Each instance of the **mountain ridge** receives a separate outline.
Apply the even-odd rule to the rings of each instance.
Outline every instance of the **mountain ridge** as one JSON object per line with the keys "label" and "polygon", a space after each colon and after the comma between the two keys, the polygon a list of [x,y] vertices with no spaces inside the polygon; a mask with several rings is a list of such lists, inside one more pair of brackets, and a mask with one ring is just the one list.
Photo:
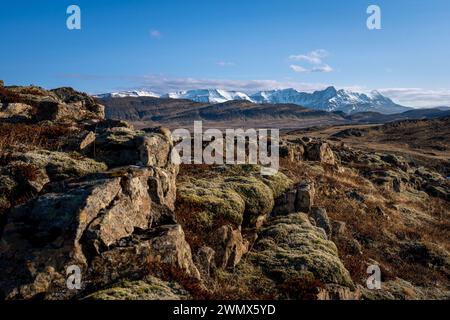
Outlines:
{"label": "mountain ridge", "polygon": [[385,114],[392,114],[404,112],[412,109],[393,102],[390,98],[384,96],[376,90],[369,93],[352,92],[348,90],[340,89],[331,86],[323,90],[317,90],[312,93],[302,92],[292,88],[274,90],[260,91],[250,95],[243,92],[218,89],[199,89],[174,92],[159,95],[152,92],[148,93],[145,91],[126,91],[122,92],[98,95],[96,97],[104,99],[112,98],[135,97],[152,97],[168,99],[183,99],[203,103],[219,104],[234,100],[239,101],[247,101],[258,104],[293,104],[317,110],[333,112],[336,111],[341,111],[348,114],[371,111],[378,112]]}

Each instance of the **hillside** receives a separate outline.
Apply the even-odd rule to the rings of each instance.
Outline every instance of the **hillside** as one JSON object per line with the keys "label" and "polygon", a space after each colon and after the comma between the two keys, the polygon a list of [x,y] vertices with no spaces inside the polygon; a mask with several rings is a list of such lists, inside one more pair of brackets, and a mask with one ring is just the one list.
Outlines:
{"label": "hillside", "polygon": [[267,103],[257,104],[247,101],[230,101],[222,103],[200,103],[189,100],[143,97],[128,97],[124,98],[107,98],[101,100],[105,107],[107,118],[112,119],[129,121],[138,127],[149,127],[161,125],[171,128],[184,127],[192,127],[194,120],[202,120],[205,127],[230,128],[242,127],[249,128],[265,127],[269,126],[286,130],[309,127],[359,123],[382,123],[406,119],[432,119],[449,115],[449,110],[431,109],[425,109],[411,110],[401,113],[387,115],[376,112],[361,112],[348,115],[341,111],[330,112],[306,108],[295,104],[271,104]]}
{"label": "hillside", "polygon": [[125,120],[132,122],[138,127],[163,125],[170,128],[185,127],[192,127],[194,120],[202,120],[205,127],[228,127],[233,128],[238,127],[251,128],[263,126],[268,126],[286,129],[296,128],[314,125],[323,125],[349,122],[344,118],[337,114],[303,108],[297,105],[287,104],[274,105],[270,104],[256,104],[246,101],[232,101],[216,104],[210,104],[198,103],[187,100],[146,98],[118,98],[101,100],[106,106],[106,118]]}

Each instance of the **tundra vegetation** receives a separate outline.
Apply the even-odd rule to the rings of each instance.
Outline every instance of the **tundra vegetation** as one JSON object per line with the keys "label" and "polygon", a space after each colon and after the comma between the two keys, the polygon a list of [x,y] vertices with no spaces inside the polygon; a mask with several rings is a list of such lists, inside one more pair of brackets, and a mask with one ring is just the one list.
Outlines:
{"label": "tundra vegetation", "polygon": [[[448,235],[450,228],[450,190],[448,157],[439,156],[449,150],[449,117],[414,123],[439,148],[434,155],[427,149],[430,144],[419,139],[409,140],[411,123],[404,121],[374,127],[293,131],[281,136],[280,171],[274,176],[263,176],[258,165],[174,165],[169,158],[174,145],[169,130],[162,128],[136,128],[120,119],[106,119],[104,107],[94,98],[67,87],[48,91],[38,87],[6,87],[0,86],[0,273],[14,276],[0,277],[0,299],[64,299],[135,300],[158,299],[450,299],[450,243]],[[367,268],[379,264],[382,275],[382,290],[370,290],[366,288]],[[73,264],[81,268],[81,290],[68,290],[66,283],[66,269]],[[409,142],[400,147],[399,141]]]}

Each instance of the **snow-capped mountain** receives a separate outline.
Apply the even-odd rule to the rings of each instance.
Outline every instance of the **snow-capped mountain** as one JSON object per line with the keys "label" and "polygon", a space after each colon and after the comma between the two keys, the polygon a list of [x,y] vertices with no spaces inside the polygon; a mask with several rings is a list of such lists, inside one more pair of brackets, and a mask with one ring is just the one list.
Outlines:
{"label": "snow-capped mountain", "polygon": [[329,87],[324,90],[311,93],[299,92],[294,89],[288,89],[267,91],[259,92],[249,97],[253,100],[258,103],[285,104],[283,103],[297,104],[308,108],[326,111],[341,111],[347,113],[351,113],[371,111],[389,114],[404,112],[410,109],[397,104],[390,99],[382,95],[378,91],[373,91],[369,94],[348,91],[343,89],[339,90],[333,87]]}
{"label": "snow-capped mountain", "polygon": [[162,98],[185,99],[203,103],[222,103],[233,100],[245,100],[253,102],[247,94],[241,92],[235,91],[229,91],[217,89],[199,89],[197,90],[192,90],[175,92],[166,94],[162,96]]}
{"label": "snow-capped mountain", "polygon": [[136,90],[132,91],[129,91],[115,92],[96,95],[94,96],[101,99],[112,98],[136,97],[152,97],[159,98],[160,96],[159,94],[149,91]]}
{"label": "snow-capped mountain", "polygon": [[376,91],[369,93],[354,92],[342,89],[338,90],[334,87],[329,87],[323,90],[317,91],[312,93],[300,92],[294,89],[285,89],[279,90],[261,91],[251,95],[237,91],[230,91],[218,89],[200,89],[175,92],[159,95],[150,91],[130,91],[111,93],[96,96],[104,99],[111,98],[134,97],[149,97],[179,99],[191,100],[196,102],[216,104],[234,100],[247,101],[261,104],[265,103],[270,104],[296,104],[307,108],[331,112],[336,111],[341,111],[347,114],[372,111],[387,114],[392,114],[404,112],[411,109],[400,105]]}

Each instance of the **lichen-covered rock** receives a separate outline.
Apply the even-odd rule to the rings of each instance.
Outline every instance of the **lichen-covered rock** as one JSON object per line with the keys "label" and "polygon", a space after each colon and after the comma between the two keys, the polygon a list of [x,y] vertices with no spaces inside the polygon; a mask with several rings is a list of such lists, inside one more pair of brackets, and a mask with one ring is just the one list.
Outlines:
{"label": "lichen-covered rock", "polygon": [[275,200],[275,203],[271,216],[287,215],[287,214],[296,212],[295,204],[297,196],[297,189],[295,188],[291,188]]}
{"label": "lichen-covered rock", "polygon": [[241,233],[239,229],[233,229],[233,227],[229,225],[225,225],[220,228],[212,235],[213,237],[212,243],[216,253],[216,263],[217,267],[224,269],[229,268],[234,268],[240,261],[243,255],[248,252],[249,245],[248,241],[244,240]]}
{"label": "lichen-covered rock", "polygon": [[[119,268],[119,261],[126,255],[118,257],[115,253],[125,248],[117,249],[122,239],[132,236],[136,230],[147,230],[151,228],[153,219],[151,189],[148,184],[149,178],[154,178],[155,171],[150,168],[128,168],[121,171],[116,171],[53,185],[42,195],[24,204],[13,209],[8,218],[8,222],[3,231],[0,253],[0,269],[3,274],[15,273],[16,277],[0,278],[0,295],[8,299],[17,298],[30,299],[40,294],[50,299],[69,297],[75,293],[67,289],[65,282],[65,273],[68,266],[77,265],[85,272],[94,257],[115,258],[112,268]],[[151,257],[152,261],[179,267],[198,280],[198,272],[191,260],[189,247],[185,241],[183,232],[179,226],[161,232],[152,233],[154,238],[127,246],[126,265],[135,259],[135,265],[141,259],[144,267]],[[109,284],[89,275],[84,285]],[[141,250],[150,250],[152,255],[141,256]],[[105,274],[113,271],[104,269]]]}
{"label": "lichen-covered rock", "polygon": [[212,248],[207,246],[204,246],[199,249],[198,250],[195,256],[194,260],[197,267],[201,273],[203,275],[207,277],[211,276],[211,271],[215,269],[216,267],[215,261],[215,257],[216,253],[215,252]]}
{"label": "lichen-covered rock", "polygon": [[84,300],[186,300],[191,298],[190,294],[185,290],[176,282],[168,282],[152,276],[148,276],[141,280],[132,281],[130,280],[123,280],[104,289],[91,294],[84,298]]}
{"label": "lichen-covered rock", "polygon": [[138,276],[144,276],[148,274],[152,274],[159,275],[158,272],[164,272],[169,274],[174,277],[178,277],[180,273],[186,278],[190,278],[195,281],[200,281],[201,277],[199,272],[193,261],[190,246],[186,241],[182,227],[179,225],[166,225],[159,227],[150,229],[140,234],[136,234],[122,240],[113,248],[94,258],[87,272],[90,278],[95,280],[98,285],[105,285],[125,277]]}
{"label": "lichen-covered rock", "polygon": [[137,165],[161,167],[167,167],[170,163],[170,155],[173,147],[171,134],[162,134],[154,132],[147,133],[144,131],[137,130],[127,127],[120,126],[106,129],[99,134],[95,142],[95,158],[105,162],[112,167],[116,167],[128,165]]}
{"label": "lichen-covered rock", "polygon": [[327,284],[337,284],[353,289],[354,285],[347,270],[339,259],[337,249],[334,243],[328,240],[324,232],[320,229],[310,224],[308,217],[304,214],[292,214],[287,216],[272,218],[261,231],[258,239],[248,257],[254,264],[259,266],[271,277],[282,283],[311,276],[315,279]]}
{"label": "lichen-covered rock", "polygon": [[313,207],[310,212],[309,214],[311,218],[313,218],[316,224],[316,226],[322,228],[326,233],[329,238],[331,237],[332,233],[332,228],[331,223],[328,217],[327,213],[325,209],[320,207]]}
{"label": "lichen-covered rock", "polygon": [[[104,106],[100,104],[93,98],[84,93],[77,92],[71,88],[61,88],[48,91],[41,88],[32,86],[28,87],[8,87],[4,89],[7,90],[9,97],[13,97],[12,101],[7,101],[5,108],[11,110],[18,115],[16,111],[22,110],[20,115],[25,117],[34,122],[47,120],[51,121],[70,122],[92,119],[100,120],[105,118]],[[9,106],[12,103],[16,105]]]}
{"label": "lichen-covered rock", "polygon": [[199,179],[190,179],[178,185],[178,200],[180,204],[189,205],[195,208],[200,208],[203,210],[193,214],[192,218],[200,225],[205,228],[209,228],[213,226],[216,221],[224,220],[237,225],[241,225],[243,221],[243,217],[245,208],[245,202],[237,192],[229,188],[225,188],[220,184],[216,182]]}
{"label": "lichen-covered rock", "polygon": [[310,182],[302,182],[297,188],[297,193],[296,197],[295,206],[296,211],[308,213],[311,209],[311,208],[314,204],[315,190],[314,183]]}
{"label": "lichen-covered rock", "polygon": [[69,178],[85,176],[89,174],[102,172],[108,169],[105,163],[99,162],[89,158],[79,157],[73,157],[67,153],[44,150],[38,150],[34,151],[30,151],[25,153],[17,153],[12,156],[12,161],[19,161],[45,170],[45,171],[52,181],[57,180],[61,180]]}
{"label": "lichen-covered rock", "polygon": [[318,141],[320,142],[314,142],[307,145],[305,156],[306,160],[312,161],[316,161],[327,164],[333,165],[337,162],[336,161],[334,154],[328,143]]}
{"label": "lichen-covered rock", "polygon": [[256,227],[260,218],[266,216],[272,211],[274,204],[274,199],[287,190],[291,182],[284,174],[280,173],[273,176],[261,176],[257,170],[250,169],[238,170],[230,172],[226,171],[218,175],[213,179],[197,179],[191,178],[181,182],[178,187],[178,201],[184,204],[196,208],[202,208],[192,218],[197,220],[206,227],[211,227],[218,221],[225,221],[238,226]]}
{"label": "lichen-covered rock", "polygon": [[2,107],[0,107],[0,119],[10,119],[14,118],[31,119],[32,117],[32,112],[33,108],[30,105],[22,103],[9,103]]}
{"label": "lichen-covered rock", "polygon": [[245,204],[244,217],[244,222],[246,226],[255,226],[257,221],[260,216],[267,216],[273,208],[274,204],[274,198],[273,193],[269,187],[259,180],[253,177],[231,177],[224,180],[222,187],[226,189],[230,189],[236,191],[243,200]]}

